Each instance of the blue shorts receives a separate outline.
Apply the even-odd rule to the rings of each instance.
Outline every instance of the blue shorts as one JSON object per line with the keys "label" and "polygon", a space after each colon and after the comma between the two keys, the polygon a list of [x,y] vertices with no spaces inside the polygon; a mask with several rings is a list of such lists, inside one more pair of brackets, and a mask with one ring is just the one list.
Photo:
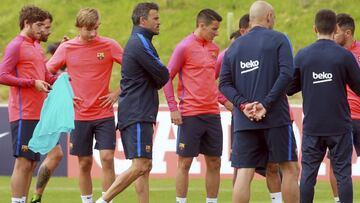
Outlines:
{"label": "blue shorts", "polygon": [[28,148],[28,144],[31,138],[32,138],[33,132],[39,120],[18,120],[16,121],[10,122],[12,138],[13,150],[13,156],[16,157],[23,157],[29,160],[35,161],[39,161],[40,159],[40,154],[34,152]]}
{"label": "blue shorts", "polygon": [[199,153],[209,156],[214,156],[219,157],[222,155],[223,139],[222,128],[221,124],[220,115],[199,115],[197,116],[184,116],[182,125],[179,126],[177,136],[177,154],[184,157],[197,157]]}
{"label": "blue shorts", "polygon": [[153,129],[153,123],[145,122],[139,122],[128,126],[125,128],[121,130],[121,138],[123,146],[126,159],[143,158],[153,159],[152,158],[152,148],[153,144],[152,143],[154,130]]}
{"label": "blue shorts", "polygon": [[99,150],[115,150],[116,144],[116,128],[115,124],[114,117],[106,118],[96,120],[86,121],[75,120],[75,129],[71,132],[70,141],[70,154],[78,156],[91,156],[93,153],[93,142],[94,136],[96,141],[95,148]]}
{"label": "blue shorts", "polygon": [[274,163],[278,163],[290,161],[297,161],[297,148],[293,130],[291,125],[286,125],[278,127],[266,129],[238,131],[234,133],[234,138],[231,157],[232,167],[237,168],[265,168],[268,162]]}
{"label": "blue shorts", "polygon": [[230,133],[230,147],[232,151],[232,145],[234,138],[234,118],[232,114],[231,118]]}
{"label": "blue shorts", "polygon": [[229,161],[231,161],[232,145],[233,145],[234,135],[234,118],[232,114],[231,118],[230,133],[230,145],[227,147],[230,147],[230,152]]}

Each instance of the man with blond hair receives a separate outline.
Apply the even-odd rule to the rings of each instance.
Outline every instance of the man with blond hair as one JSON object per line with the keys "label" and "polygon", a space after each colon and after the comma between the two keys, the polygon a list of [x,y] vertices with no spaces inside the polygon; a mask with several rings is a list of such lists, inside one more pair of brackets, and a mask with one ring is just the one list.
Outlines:
{"label": "man with blond hair", "polygon": [[98,36],[97,32],[100,25],[100,18],[99,13],[96,9],[90,8],[84,8],[78,12],[75,24],[79,31],[79,36],[60,45],[56,52],[46,65],[50,72],[55,73],[66,64],[75,96],[75,128],[70,137],[70,154],[78,157],[80,170],[79,179],[79,184],[81,195],[82,203],[92,203],[92,190],[91,169],[93,161],[93,139],[97,140],[94,148],[100,150],[100,158],[102,166],[103,178],[102,188],[105,192],[113,182],[115,178],[114,167],[114,151],[116,144],[116,138],[113,105],[117,100],[120,90],[119,88],[114,91],[110,92],[109,87],[113,64],[113,62],[121,63],[123,50],[115,40],[108,38]]}
{"label": "man with blond hair", "polygon": [[237,174],[233,194],[233,202],[240,203],[250,202],[250,186],[256,168],[260,167],[264,168],[268,163],[279,164],[283,175],[281,189],[284,202],[289,203],[299,203],[298,168],[295,137],[293,133],[286,94],[286,88],[291,82],[294,69],[291,45],[287,37],[283,34],[272,30],[275,18],[275,14],[271,5],[264,1],[255,1],[250,8],[250,23],[252,27],[248,33],[234,42],[225,54],[220,75],[220,90],[234,105],[234,127],[235,134],[231,159],[233,167],[237,168]]}

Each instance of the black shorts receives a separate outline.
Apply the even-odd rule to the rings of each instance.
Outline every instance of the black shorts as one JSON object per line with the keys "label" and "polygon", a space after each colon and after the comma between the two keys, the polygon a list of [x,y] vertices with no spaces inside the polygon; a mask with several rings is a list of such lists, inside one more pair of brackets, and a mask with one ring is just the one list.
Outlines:
{"label": "black shorts", "polygon": [[223,139],[222,129],[221,124],[220,115],[199,115],[197,116],[183,116],[183,124],[178,127],[177,142],[177,154],[184,157],[197,157],[199,153],[209,156],[215,156],[219,157],[222,155]]}
{"label": "black shorts", "polygon": [[32,138],[33,132],[39,120],[18,120],[16,121],[10,122],[12,138],[13,150],[13,156],[16,157],[23,157],[29,160],[35,161],[39,161],[40,159],[40,154],[36,153],[29,149],[28,144],[31,138]]}
{"label": "black shorts", "polygon": [[238,131],[234,133],[233,149],[231,155],[232,167],[237,168],[265,168],[268,162],[276,163],[280,163],[290,161],[297,161],[297,148],[293,130],[291,125],[288,125],[279,127],[266,129],[252,130]]}
{"label": "black shorts", "polygon": [[229,160],[231,161],[232,146],[234,138],[234,119],[232,114],[231,118],[230,133],[230,153]]}
{"label": "black shorts", "polygon": [[152,158],[152,148],[153,144],[152,143],[154,130],[153,129],[153,123],[143,122],[137,122],[139,123],[132,124],[121,130],[121,138],[123,146],[126,159],[143,158],[153,159]]}
{"label": "black shorts", "polygon": [[91,156],[93,153],[93,142],[94,136],[96,141],[95,149],[102,150],[114,150],[116,146],[116,136],[114,116],[109,118],[105,118],[96,120],[89,121],[85,121],[75,120],[75,129],[71,132],[70,141],[70,154],[78,156]]}

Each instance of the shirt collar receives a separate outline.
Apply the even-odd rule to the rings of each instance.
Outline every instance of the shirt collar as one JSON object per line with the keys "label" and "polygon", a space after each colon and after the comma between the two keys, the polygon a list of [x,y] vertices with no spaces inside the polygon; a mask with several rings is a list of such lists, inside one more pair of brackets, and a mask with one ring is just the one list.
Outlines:
{"label": "shirt collar", "polygon": [[191,36],[192,38],[192,39],[198,42],[203,45],[205,45],[210,42],[206,40],[197,36],[196,36],[193,32]]}
{"label": "shirt collar", "polygon": [[132,32],[133,34],[137,34],[137,33],[141,34],[145,37],[147,38],[151,41],[153,37],[155,34],[149,30],[143,27],[136,25],[134,25]]}
{"label": "shirt collar", "polygon": [[94,39],[89,42],[84,43],[84,42],[80,40],[80,36],[77,36],[75,39],[77,43],[82,44],[92,44],[96,42],[100,39],[99,35],[97,35]]}
{"label": "shirt collar", "polygon": [[35,44],[36,40],[33,39],[27,36],[22,35],[18,35],[21,37],[27,42],[34,44]]}

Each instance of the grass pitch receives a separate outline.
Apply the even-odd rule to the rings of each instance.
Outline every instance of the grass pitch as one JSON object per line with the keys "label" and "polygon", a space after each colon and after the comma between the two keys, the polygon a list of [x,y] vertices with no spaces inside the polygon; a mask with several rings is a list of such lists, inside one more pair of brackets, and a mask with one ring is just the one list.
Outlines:
{"label": "grass pitch", "polygon": [[[81,202],[77,179],[62,177],[53,177],[49,182],[42,200],[43,203],[77,203]],[[175,202],[175,179],[150,179],[150,202],[157,203],[164,203]],[[189,185],[188,202],[193,203],[201,203],[205,202],[205,198],[204,179],[191,179]],[[252,186],[251,203],[262,203],[271,202],[266,186],[265,180],[254,180]],[[332,203],[333,201],[330,185],[328,181],[318,181],[315,191],[315,198],[314,202],[319,203]],[[221,181],[218,203],[231,203],[232,187],[231,180],[225,179]],[[0,203],[10,202],[10,177],[1,176],[0,179]],[[136,194],[132,185],[115,198],[113,202],[116,203],[130,203],[137,202]],[[94,202],[101,194],[101,181],[97,179],[93,181],[94,193]],[[360,202],[360,183],[355,181],[354,182],[354,202]],[[35,182],[35,178],[33,180],[29,196],[32,197]]]}

